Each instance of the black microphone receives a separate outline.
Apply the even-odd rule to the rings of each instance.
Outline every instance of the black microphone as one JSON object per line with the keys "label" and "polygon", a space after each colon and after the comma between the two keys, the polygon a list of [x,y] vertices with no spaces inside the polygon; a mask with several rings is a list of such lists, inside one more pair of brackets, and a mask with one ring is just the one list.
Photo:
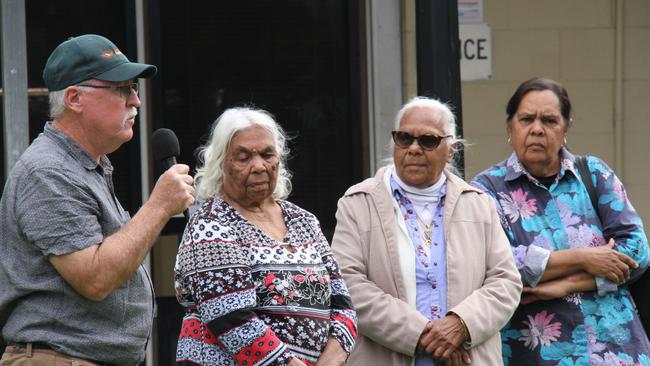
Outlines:
{"label": "black microphone", "polygon": [[159,163],[162,169],[161,173],[169,169],[172,165],[176,164],[176,157],[180,155],[180,148],[178,139],[176,135],[172,130],[165,128],[155,130],[151,137],[151,142],[154,161]]}
{"label": "black microphone", "polygon": [[[156,178],[161,175],[172,166],[177,163],[177,158],[180,154],[180,148],[178,139],[176,135],[172,130],[165,128],[155,130],[151,137],[151,142],[153,157],[155,164]],[[183,213],[187,220],[189,217],[189,211],[186,209]]]}

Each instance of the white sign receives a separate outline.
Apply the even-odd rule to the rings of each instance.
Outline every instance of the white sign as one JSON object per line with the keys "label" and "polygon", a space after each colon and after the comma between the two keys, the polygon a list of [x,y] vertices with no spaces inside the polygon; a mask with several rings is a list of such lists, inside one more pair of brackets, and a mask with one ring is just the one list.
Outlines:
{"label": "white sign", "polygon": [[483,23],[483,0],[458,0],[458,8],[459,22],[460,24],[467,23]]}
{"label": "white sign", "polygon": [[460,56],[461,54],[460,66],[461,80],[466,81],[473,80],[490,79],[492,75],[492,71],[491,64],[492,60],[491,43],[491,30],[489,25],[484,24],[459,24],[460,48]]}

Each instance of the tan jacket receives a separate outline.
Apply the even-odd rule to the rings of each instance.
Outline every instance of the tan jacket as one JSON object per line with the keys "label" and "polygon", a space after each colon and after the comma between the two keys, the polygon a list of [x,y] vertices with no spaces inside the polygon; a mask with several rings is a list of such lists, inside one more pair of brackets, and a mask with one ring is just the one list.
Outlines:
{"label": "tan jacket", "polygon": [[[414,251],[398,208],[389,191],[390,167],[380,169],[376,175],[350,188],[338,202],[337,224],[332,243],[332,248],[350,292],[358,317],[359,337],[348,361],[348,365],[371,366],[410,366],[419,338],[428,320],[415,308],[415,262]],[[448,290],[447,298],[448,310],[460,316],[467,325],[472,342],[471,356],[474,366],[487,366],[502,365],[500,330],[508,321],[518,304],[522,285],[512,257],[509,244],[503,232],[492,199],[446,170],[447,188],[444,212]]]}

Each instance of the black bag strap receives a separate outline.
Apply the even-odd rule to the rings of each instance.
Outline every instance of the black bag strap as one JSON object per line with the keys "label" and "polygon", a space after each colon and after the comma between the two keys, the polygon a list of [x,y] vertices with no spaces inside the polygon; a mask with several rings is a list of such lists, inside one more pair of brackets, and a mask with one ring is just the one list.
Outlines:
{"label": "black bag strap", "polygon": [[593,207],[600,221],[602,222],[598,208],[598,203],[596,191],[591,178],[587,163],[587,158],[584,156],[576,156],[575,160],[575,164],[590,198]]}
{"label": "black bag strap", "polygon": [[[629,289],[633,299],[641,321],[646,334],[650,334],[650,299],[648,296],[648,287],[650,287],[650,270],[646,270],[641,277],[634,282],[629,284]],[[577,156],[575,160],[575,165],[581,177],[587,191],[590,197],[591,202],[599,219],[602,224],[602,219],[599,212],[597,204],[597,196],[595,188],[591,179],[591,175],[588,168],[586,156]]]}

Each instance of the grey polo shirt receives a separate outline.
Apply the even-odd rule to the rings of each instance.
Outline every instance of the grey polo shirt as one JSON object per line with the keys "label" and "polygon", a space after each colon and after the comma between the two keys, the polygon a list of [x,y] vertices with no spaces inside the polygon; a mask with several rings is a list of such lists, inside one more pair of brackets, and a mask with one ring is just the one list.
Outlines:
{"label": "grey polo shirt", "polygon": [[6,183],[0,203],[0,317],[8,317],[2,331],[3,338],[9,342],[45,342],[57,351],[72,356],[122,365],[135,365],[144,359],[146,343],[150,334],[153,317],[153,291],[149,277],[142,265],[128,281],[102,301],[92,301],[83,297],[65,282],[48,260],[48,256],[74,252],[102,242],[107,237],[119,230],[129,219],[129,214],[122,207],[114,194],[112,182],[112,167],[107,157],[103,155],[99,165],[72,140],[47,122],[43,132],[27,149],[13,168]]}

